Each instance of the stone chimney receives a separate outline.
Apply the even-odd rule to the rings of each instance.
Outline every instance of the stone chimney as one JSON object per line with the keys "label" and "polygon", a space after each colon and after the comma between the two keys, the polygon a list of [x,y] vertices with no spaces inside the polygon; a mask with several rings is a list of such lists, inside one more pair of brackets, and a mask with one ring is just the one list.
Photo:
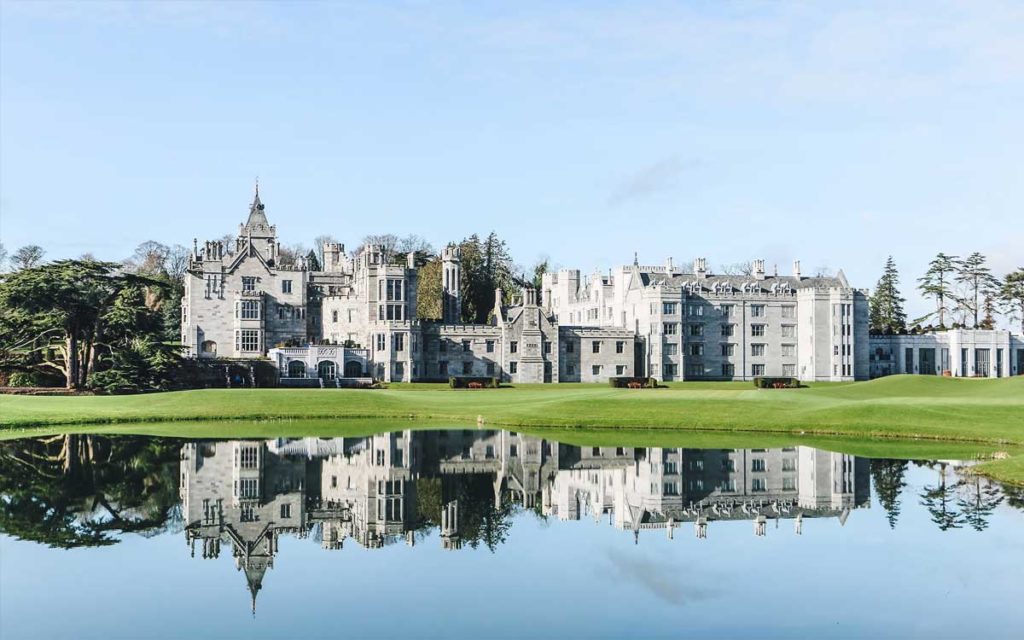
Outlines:
{"label": "stone chimney", "polygon": [[801,277],[800,264],[800,260],[794,260],[793,265],[793,277],[800,279]]}
{"label": "stone chimney", "polygon": [[701,257],[694,260],[694,272],[698,278],[702,279],[706,277],[707,273],[706,258]]}
{"label": "stone chimney", "polygon": [[522,288],[523,306],[532,307],[537,305],[536,294],[536,290],[529,286]]}
{"label": "stone chimney", "polygon": [[670,276],[673,274],[674,268],[673,260],[671,256],[666,259],[665,268],[666,274]]}
{"label": "stone chimney", "polygon": [[410,251],[407,255],[407,269],[415,269],[415,251]]}
{"label": "stone chimney", "polygon": [[756,280],[765,280],[765,261],[762,259],[755,259],[753,262],[753,275]]}

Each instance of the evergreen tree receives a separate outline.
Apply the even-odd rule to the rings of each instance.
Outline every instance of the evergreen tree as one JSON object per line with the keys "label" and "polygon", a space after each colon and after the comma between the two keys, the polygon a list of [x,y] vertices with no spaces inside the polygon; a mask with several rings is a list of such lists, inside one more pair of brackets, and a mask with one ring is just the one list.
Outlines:
{"label": "evergreen tree", "polygon": [[956,278],[966,289],[965,294],[959,302],[966,312],[973,316],[973,328],[979,328],[979,315],[983,298],[987,295],[993,294],[999,289],[1000,283],[991,273],[984,255],[975,252],[958,263]]}
{"label": "evergreen tree", "polygon": [[1011,273],[1006,276],[999,290],[999,299],[1007,315],[1012,319],[1016,318],[1021,324],[1021,331],[1024,332],[1024,266]]}
{"label": "evergreen tree", "polygon": [[918,279],[918,289],[926,297],[934,297],[936,304],[936,312],[940,328],[945,328],[945,316],[950,302],[955,300],[952,289],[952,280],[956,272],[958,258],[940,252],[930,263],[927,271],[923,277]]}
{"label": "evergreen tree", "polygon": [[907,461],[901,460],[873,459],[870,463],[870,468],[875,494],[886,515],[890,528],[894,529],[900,513],[900,494],[907,485],[904,478],[908,465]]}
{"label": "evergreen tree", "polygon": [[985,295],[982,305],[983,317],[981,323],[979,324],[979,328],[987,330],[992,330],[996,328],[996,323],[994,315],[996,311],[995,297],[993,293],[989,293]]}
{"label": "evergreen tree", "polygon": [[870,300],[869,324],[872,332],[889,334],[906,332],[906,314],[903,309],[904,298],[900,297],[900,293],[898,289],[899,277],[893,258],[889,256],[882,276],[878,282],[874,294]]}

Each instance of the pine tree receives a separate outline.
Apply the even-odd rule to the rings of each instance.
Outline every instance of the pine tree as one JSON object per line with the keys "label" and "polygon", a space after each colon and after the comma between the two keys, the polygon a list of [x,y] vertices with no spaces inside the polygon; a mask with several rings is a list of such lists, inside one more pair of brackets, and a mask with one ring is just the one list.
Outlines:
{"label": "pine tree", "polygon": [[936,302],[936,311],[940,328],[945,328],[945,315],[948,309],[948,304],[956,298],[951,290],[953,276],[956,272],[958,258],[940,252],[930,263],[927,271],[923,277],[918,279],[918,289],[925,297],[933,297]]}
{"label": "pine tree", "polygon": [[1024,332],[1024,266],[1007,275],[999,291],[999,299],[1005,311],[1009,317],[1018,319],[1021,323],[1021,331]]}
{"label": "pine tree", "polygon": [[889,256],[882,276],[876,286],[874,294],[871,298],[869,318],[870,330],[875,333],[902,333],[906,331],[906,314],[903,308],[904,298],[900,297],[900,293],[898,289],[899,277],[893,258]]}
{"label": "pine tree", "polygon": [[979,328],[979,313],[981,309],[981,303],[986,295],[994,294],[999,288],[1000,284],[987,265],[985,255],[975,252],[957,264],[956,280],[966,287],[966,292],[960,303],[967,313],[973,315],[973,328]]}
{"label": "pine tree", "polygon": [[979,328],[987,330],[992,330],[996,328],[996,324],[994,316],[996,309],[994,294],[990,293],[983,298],[982,309],[984,315],[980,324],[979,323]]}

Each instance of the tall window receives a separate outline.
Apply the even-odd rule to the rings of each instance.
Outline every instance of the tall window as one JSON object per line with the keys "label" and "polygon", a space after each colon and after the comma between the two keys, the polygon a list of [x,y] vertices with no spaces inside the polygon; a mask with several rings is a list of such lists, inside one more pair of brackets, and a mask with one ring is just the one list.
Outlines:
{"label": "tall window", "polygon": [[663,350],[664,355],[669,356],[673,356],[677,355],[678,351],[678,345],[675,343],[668,343],[664,345]]}
{"label": "tall window", "polygon": [[765,334],[765,324],[755,324],[751,326],[751,337],[763,337]]}
{"label": "tall window", "polygon": [[791,338],[796,336],[796,325],[782,325],[781,329],[781,333],[782,337],[789,337]]}
{"label": "tall window", "polygon": [[241,319],[259,319],[259,302],[252,300],[245,300],[241,302]]}
{"label": "tall window", "polygon": [[675,323],[663,323],[663,333],[666,335],[676,335],[678,331],[678,325]]}
{"label": "tall window", "polygon": [[259,351],[259,330],[243,330],[238,333],[240,333],[240,350],[244,352],[254,352]]}
{"label": "tall window", "polygon": [[691,343],[689,346],[689,356],[704,356],[704,344],[700,343]]}
{"label": "tall window", "polygon": [[394,335],[394,348],[396,352],[403,351],[405,346],[405,334],[399,333]]}
{"label": "tall window", "polygon": [[673,302],[664,302],[663,305],[663,314],[668,315],[672,315],[676,314],[677,310],[677,303]]}
{"label": "tall window", "polygon": [[766,364],[751,364],[751,374],[754,376],[764,376],[765,374]]}
{"label": "tall window", "polygon": [[695,337],[700,337],[704,335],[704,324],[689,324],[689,335]]}
{"label": "tall window", "polygon": [[751,306],[751,317],[765,317],[765,305],[756,304]]}
{"label": "tall window", "polygon": [[734,315],[734,305],[730,304],[722,304],[719,309],[722,316],[726,317],[730,317]]}
{"label": "tall window", "polygon": [[625,349],[625,342],[623,341],[616,341],[616,354],[620,354],[624,353]]}
{"label": "tall window", "polygon": [[792,305],[785,305],[781,307],[781,317],[785,319],[792,319],[796,317],[796,307]]}
{"label": "tall window", "polygon": [[292,280],[282,280],[281,283],[282,293],[287,294],[292,293]]}
{"label": "tall window", "polygon": [[729,343],[721,344],[721,356],[733,356],[735,353],[735,344]]}
{"label": "tall window", "polygon": [[592,341],[592,352],[596,354],[596,353],[600,353],[601,349],[601,343],[602,342],[594,340],[596,341]]}
{"label": "tall window", "polygon": [[512,353],[517,353],[518,351],[518,342],[516,341],[510,341],[509,344],[509,352]]}
{"label": "tall window", "polygon": [[688,315],[693,316],[703,316],[703,306],[696,304],[690,304],[688,310]]}
{"label": "tall window", "polygon": [[510,374],[516,374],[518,370],[518,363],[515,361],[510,361],[508,364],[508,369]]}
{"label": "tall window", "polygon": [[339,319],[339,317],[338,310],[333,310],[332,313],[332,321],[333,323],[337,323]]}
{"label": "tall window", "polygon": [[735,332],[735,324],[725,324],[721,326],[721,337],[732,337]]}
{"label": "tall window", "polygon": [[782,344],[781,347],[782,356],[789,357],[794,357],[796,354],[796,345],[792,344]]}
{"label": "tall window", "polygon": [[721,373],[723,377],[735,377],[735,365],[731,363],[726,363],[721,365]]}
{"label": "tall window", "polygon": [[751,344],[751,355],[755,357],[764,357],[766,349],[766,344]]}

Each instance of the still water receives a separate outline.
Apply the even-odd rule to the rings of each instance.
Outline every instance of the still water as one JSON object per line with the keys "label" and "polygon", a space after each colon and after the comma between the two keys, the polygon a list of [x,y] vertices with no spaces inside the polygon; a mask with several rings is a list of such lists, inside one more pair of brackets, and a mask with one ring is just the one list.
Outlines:
{"label": "still water", "polygon": [[0,638],[403,637],[729,637],[854,636],[1010,637],[1019,632],[1024,594],[1024,491],[978,478],[964,462],[867,459],[803,446],[769,449],[706,449],[572,445],[506,430],[394,431],[365,437],[200,441],[148,437],[68,435],[0,442]]}

